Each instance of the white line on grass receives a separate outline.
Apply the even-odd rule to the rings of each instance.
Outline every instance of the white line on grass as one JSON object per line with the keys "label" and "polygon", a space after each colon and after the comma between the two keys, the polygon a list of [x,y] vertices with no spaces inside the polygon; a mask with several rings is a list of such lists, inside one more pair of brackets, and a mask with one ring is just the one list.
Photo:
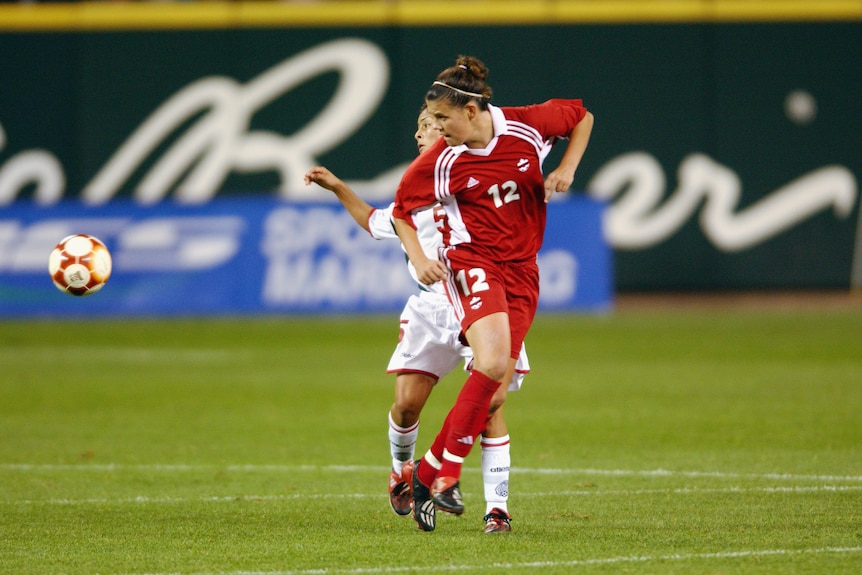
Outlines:
{"label": "white line on grass", "polygon": [[[540,469],[522,470],[527,473],[547,474],[619,476],[679,477],[699,478],[742,479],[802,480],[825,481],[845,481],[862,482],[862,476],[813,475],[782,473],[765,473],[761,474],[749,473],[694,471],[678,471],[662,469],[650,470],[624,470],[620,469],[614,470],[590,469]],[[512,473],[520,473],[521,469],[513,468]]]}
{"label": "white line on grass", "polygon": [[[274,464],[254,465],[250,464],[231,465],[161,464],[57,464],[0,463],[0,470],[19,471],[93,471],[102,472],[127,471],[180,472],[209,471],[214,470],[242,472],[279,472],[288,473],[301,472],[324,473],[343,472],[347,473],[366,472],[379,473],[389,471],[385,466],[315,465],[284,465]],[[738,479],[757,479],[798,481],[803,480],[841,482],[862,482],[862,476],[846,475],[828,475],[777,473],[740,473],[734,472],[669,470],[663,469],[641,470],[577,468],[570,469],[548,468],[525,468],[513,467],[511,473],[517,474],[562,475],[593,475],[623,477],[627,476]]]}
{"label": "white line on grass", "polygon": [[532,493],[518,494],[518,496],[531,497],[566,496],[613,495],[659,495],[674,494],[685,495],[708,494],[727,494],[764,493],[771,494],[786,493],[849,492],[862,491],[862,486],[846,486],[823,485],[819,486],[797,486],[763,487],[693,488],[650,489],[628,490],[567,490],[542,493]]}
{"label": "white line on grass", "polygon": [[22,347],[6,350],[0,350],[0,359],[5,363],[25,363],[40,362],[47,359],[56,361],[66,359],[76,361],[85,356],[90,361],[96,361],[100,363],[124,363],[141,364],[186,362],[203,364],[224,363],[241,358],[253,357],[251,350],[192,349],[107,347],[93,347],[65,346],[47,347],[39,346],[37,347]]}
{"label": "white line on grass", "polygon": [[[199,572],[191,575],[355,575],[421,572],[493,571],[519,569],[541,569],[623,564],[722,559],[756,558],[761,557],[829,554],[844,555],[862,552],[862,547],[825,547],[798,550],[786,549],[747,550],[705,553],[692,553],[657,555],[643,555],[601,558],[592,558],[563,561],[545,561],[514,563],[497,563],[477,565],[461,564],[446,564],[434,566],[398,566],[355,568],[319,568],[299,570],[266,571]],[[175,575],[167,573],[150,573],[146,575]]]}
{"label": "white line on grass", "polygon": [[[254,495],[187,497],[162,497],[140,496],[113,499],[109,498],[93,498],[81,499],[55,498],[43,500],[19,500],[0,501],[0,504],[35,505],[65,505],[69,506],[84,505],[119,504],[167,504],[197,502],[205,503],[209,502],[222,503],[238,502],[308,500],[380,498],[388,497],[385,493],[364,494],[360,493],[346,494],[342,493],[300,494],[282,495]],[[787,493],[814,493],[825,492],[830,493],[862,491],[862,486],[845,486],[824,485],[820,486],[805,486],[705,488],[644,489],[634,490],[568,490],[549,492],[529,492],[517,493],[518,498],[574,497],[588,496],[626,496],[659,495],[735,494],[758,493],[774,494]],[[472,494],[464,494],[465,498],[472,498]]]}

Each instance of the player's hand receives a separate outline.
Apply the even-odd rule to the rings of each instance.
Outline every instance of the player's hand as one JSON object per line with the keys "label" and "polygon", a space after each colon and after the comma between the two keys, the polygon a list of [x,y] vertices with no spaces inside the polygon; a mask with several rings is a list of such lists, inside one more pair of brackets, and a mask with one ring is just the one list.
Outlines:
{"label": "player's hand", "polygon": [[304,176],[304,181],[306,185],[310,185],[312,183],[316,183],[322,187],[331,191],[340,184],[340,180],[326,168],[322,166],[317,166],[308,170]]}
{"label": "player's hand", "polygon": [[548,174],[545,180],[544,186],[545,194],[545,202],[549,201],[553,193],[560,193],[568,191],[574,180],[574,172],[560,167]]}
{"label": "player's hand", "polygon": [[426,285],[430,285],[442,280],[448,275],[448,269],[444,264],[438,260],[432,259],[426,259],[422,262],[414,263],[419,281]]}

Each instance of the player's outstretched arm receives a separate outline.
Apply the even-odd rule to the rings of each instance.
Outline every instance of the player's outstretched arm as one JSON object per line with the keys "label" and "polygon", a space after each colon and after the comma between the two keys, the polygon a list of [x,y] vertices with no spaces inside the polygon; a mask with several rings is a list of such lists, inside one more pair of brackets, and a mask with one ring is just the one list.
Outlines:
{"label": "player's outstretched arm", "polygon": [[407,255],[416,270],[418,280],[426,285],[430,285],[445,278],[448,272],[446,266],[438,260],[428,258],[425,254],[420,243],[415,229],[405,220],[393,216],[393,222],[397,233]]}
{"label": "player's outstretched arm", "polygon": [[571,133],[566,149],[558,167],[545,177],[545,201],[548,202],[553,193],[567,191],[572,184],[575,172],[587,148],[594,122],[593,113],[587,112]]}
{"label": "player's outstretched arm", "polygon": [[370,232],[368,223],[369,217],[374,208],[359,197],[353,190],[326,168],[322,166],[317,166],[312,168],[305,174],[304,179],[306,186],[315,183],[334,193],[360,227]]}

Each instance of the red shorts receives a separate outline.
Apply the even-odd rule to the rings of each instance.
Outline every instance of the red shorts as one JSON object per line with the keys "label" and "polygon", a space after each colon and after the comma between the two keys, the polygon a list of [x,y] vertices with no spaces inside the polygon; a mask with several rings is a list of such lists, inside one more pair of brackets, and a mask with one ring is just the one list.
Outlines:
{"label": "red shorts", "polygon": [[447,293],[464,332],[477,320],[493,313],[504,312],[508,314],[511,334],[511,358],[518,358],[522,344],[535,316],[539,295],[539,273],[536,261],[522,262],[489,262],[463,250],[449,249],[444,253],[444,261],[451,271],[445,282]]}

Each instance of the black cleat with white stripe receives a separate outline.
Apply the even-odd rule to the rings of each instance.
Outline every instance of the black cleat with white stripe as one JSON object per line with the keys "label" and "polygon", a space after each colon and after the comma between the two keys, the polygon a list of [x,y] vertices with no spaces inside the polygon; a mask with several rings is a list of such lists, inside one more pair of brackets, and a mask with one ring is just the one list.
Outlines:
{"label": "black cleat with white stripe", "polygon": [[436,508],[430,492],[430,488],[421,483],[418,476],[418,470],[422,460],[415,462],[413,470],[412,480],[413,494],[413,516],[420,529],[424,531],[434,531],[436,524]]}

